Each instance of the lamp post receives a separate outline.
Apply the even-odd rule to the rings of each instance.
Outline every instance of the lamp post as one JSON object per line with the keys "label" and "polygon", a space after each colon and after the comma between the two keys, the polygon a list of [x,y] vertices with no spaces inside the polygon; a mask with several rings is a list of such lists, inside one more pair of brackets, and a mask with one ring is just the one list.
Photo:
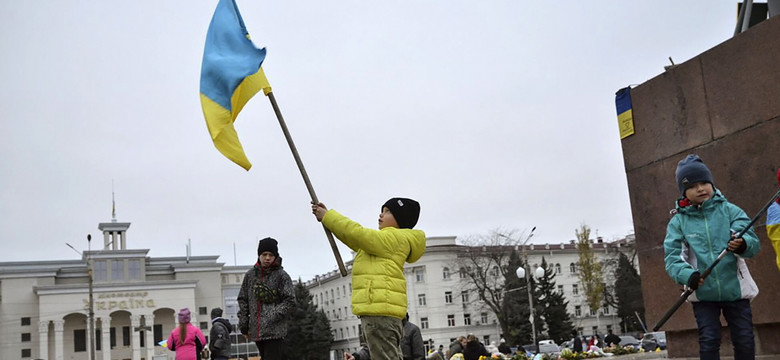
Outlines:
{"label": "lamp post", "polygon": [[90,261],[91,251],[91,234],[87,234],[88,246],[87,261],[89,284],[88,288],[89,304],[89,318],[90,360],[95,360],[95,354],[96,350],[95,343],[95,331],[94,312],[93,289],[93,276],[92,269]]}
{"label": "lamp post", "polygon": [[[532,328],[532,339],[538,353],[538,342],[535,323],[535,309],[531,287],[530,274],[530,267],[528,263],[528,257],[525,246],[531,238],[536,227],[533,227],[531,231],[525,240],[521,245],[523,253],[524,265],[516,270],[516,274],[518,278],[526,280],[528,299],[530,313],[529,318]],[[544,269],[538,268],[536,272],[536,276],[539,277],[540,270],[542,270],[542,277]],[[528,270],[524,268],[528,266]]]}
{"label": "lamp post", "polygon": [[[87,234],[88,246],[88,251],[86,255],[86,259],[88,275],[88,303],[88,331],[87,335],[90,340],[89,349],[89,356],[90,360],[95,360],[95,355],[96,349],[95,345],[94,314],[93,287],[93,275],[90,262],[91,248],[91,234]],[[69,247],[82,256],[84,255],[74,247],[68,243],[64,243]]]}

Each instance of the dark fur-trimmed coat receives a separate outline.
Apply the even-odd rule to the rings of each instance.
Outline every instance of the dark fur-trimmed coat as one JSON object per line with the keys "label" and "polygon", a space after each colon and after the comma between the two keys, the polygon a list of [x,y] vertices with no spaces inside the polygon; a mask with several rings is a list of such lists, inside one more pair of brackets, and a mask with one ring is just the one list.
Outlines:
{"label": "dark fur-trimmed coat", "polygon": [[258,341],[274,339],[283,339],[287,334],[287,320],[295,304],[295,296],[292,281],[281,265],[282,258],[278,256],[276,260],[271,266],[264,268],[258,263],[245,274],[237,300],[239,307],[238,315],[239,323],[239,329],[242,334],[249,335],[251,341]]}

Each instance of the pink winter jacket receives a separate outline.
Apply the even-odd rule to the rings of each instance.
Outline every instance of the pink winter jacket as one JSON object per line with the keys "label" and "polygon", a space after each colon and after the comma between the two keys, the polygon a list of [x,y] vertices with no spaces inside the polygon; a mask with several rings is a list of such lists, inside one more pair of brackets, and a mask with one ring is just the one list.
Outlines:
{"label": "pink winter jacket", "polygon": [[180,330],[179,326],[173,329],[167,341],[168,348],[176,353],[175,358],[177,360],[196,360],[200,359],[196,349],[196,336],[201,345],[201,349],[206,344],[204,336],[200,329],[194,326],[190,323],[187,323],[187,327],[186,336],[183,344],[179,343]]}

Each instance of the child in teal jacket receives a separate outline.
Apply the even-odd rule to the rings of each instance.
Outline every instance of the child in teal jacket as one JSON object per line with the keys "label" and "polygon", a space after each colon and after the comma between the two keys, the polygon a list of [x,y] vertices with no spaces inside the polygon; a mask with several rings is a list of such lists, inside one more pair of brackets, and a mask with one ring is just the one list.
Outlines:
{"label": "child in teal jacket", "polygon": [[[737,206],[728,202],[721,192],[715,188],[711,172],[697,155],[689,155],[678,163],[676,173],[677,183],[682,196],[678,201],[674,214],[668,224],[664,244],[666,271],[676,282],[687,286],[696,291],[688,298],[692,303],[699,331],[700,359],[718,359],[720,346],[720,316],[722,312],[728,324],[734,349],[735,359],[751,359],[755,357],[755,350],[750,300],[758,294],[758,289],[749,272],[744,259],[754,257],[760,249],[759,240],[752,228],[745,232],[742,238],[734,239],[733,234],[742,230],[749,224],[750,220],[744,211]],[[710,266],[726,247],[730,251],[713,270],[706,280],[701,279],[701,273]]]}

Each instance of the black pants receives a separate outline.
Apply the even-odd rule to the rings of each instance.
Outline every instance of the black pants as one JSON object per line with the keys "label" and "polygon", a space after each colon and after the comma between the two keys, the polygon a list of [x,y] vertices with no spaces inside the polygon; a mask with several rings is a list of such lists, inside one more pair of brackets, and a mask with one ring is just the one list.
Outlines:
{"label": "black pants", "polygon": [[260,356],[262,360],[283,360],[283,339],[273,339],[271,340],[256,341],[256,344],[259,351]]}

